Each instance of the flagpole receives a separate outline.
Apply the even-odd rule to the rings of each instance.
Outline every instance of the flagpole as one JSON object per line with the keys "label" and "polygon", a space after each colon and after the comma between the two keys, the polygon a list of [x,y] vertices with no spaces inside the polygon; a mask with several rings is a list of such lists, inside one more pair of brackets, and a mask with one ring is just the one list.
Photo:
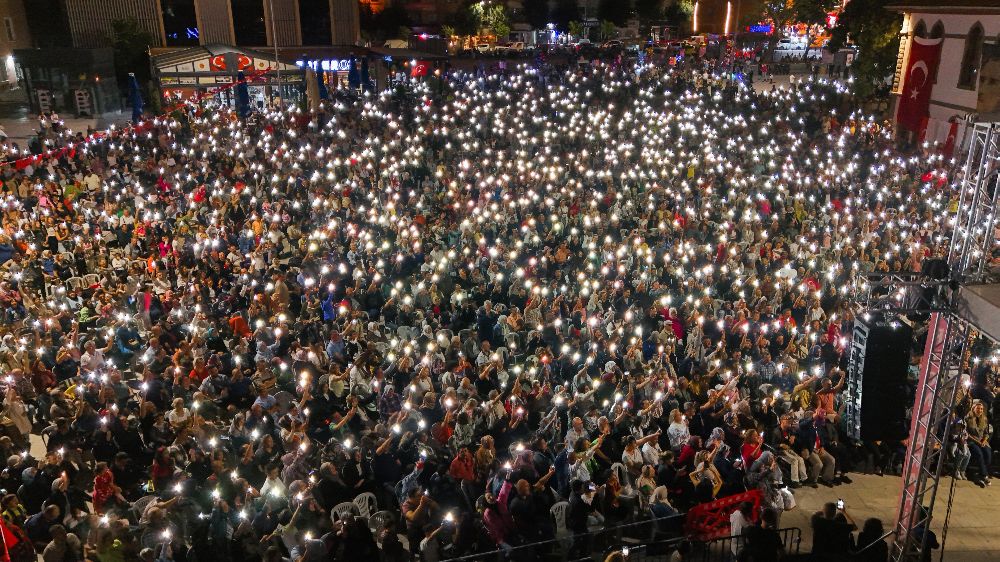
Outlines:
{"label": "flagpole", "polygon": [[277,94],[279,106],[283,105],[283,99],[281,87],[281,80],[280,63],[278,51],[278,42],[276,30],[276,26],[273,7],[275,0],[268,0],[270,14],[270,18],[272,41],[274,49],[276,72]]}

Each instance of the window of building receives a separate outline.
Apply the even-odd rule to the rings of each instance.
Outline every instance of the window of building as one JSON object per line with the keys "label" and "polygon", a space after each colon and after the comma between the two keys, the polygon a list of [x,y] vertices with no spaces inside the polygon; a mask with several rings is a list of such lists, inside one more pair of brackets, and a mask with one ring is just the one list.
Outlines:
{"label": "window of building", "polygon": [[977,82],[982,52],[984,33],[982,25],[977,22],[970,30],[966,38],[964,50],[959,73],[958,87],[965,89],[975,89]]}
{"label": "window of building", "polygon": [[332,45],[332,36],[330,14],[330,5],[328,0],[299,0],[298,5],[301,28],[301,34],[303,45]]}
{"label": "window of building", "polygon": [[4,29],[6,40],[9,42],[13,42],[16,38],[13,21],[10,17],[4,17]]}
{"label": "window of building", "polygon": [[162,16],[166,42],[166,46],[195,46],[199,44],[199,35],[194,0],[161,0]]}
{"label": "window of building", "polygon": [[927,37],[927,28],[925,23],[921,18],[918,22],[914,29],[914,34],[916,37],[925,38]]}
{"label": "window of building", "polygon": [[265,11],[264,0],[231,0],[235,40],[237,45],[246,46],[267,46],[267,31],[265,25]]}

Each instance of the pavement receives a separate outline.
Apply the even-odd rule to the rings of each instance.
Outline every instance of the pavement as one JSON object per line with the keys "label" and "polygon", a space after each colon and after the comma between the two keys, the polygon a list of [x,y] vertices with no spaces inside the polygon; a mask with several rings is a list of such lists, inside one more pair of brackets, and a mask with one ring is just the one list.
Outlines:
{"label": "pavement", "polygon": [[[947,514],[951,478],[942,478],[934,512],[931,528],[937,535],[940,543],[944,539],[944,561],[983,562],[1000,560],[1000,530],[990,514],[1000,503],[1000,483],[983,489],[968,481],[955,481],[954,500],[947,535],[943,536],[942,527]],[[853,482],[832,488],[820,487],[816,489],[805,487],[795,490],[797,505],[795,509],[783,513],[780,523],[781,528],[797,527],[802,530],[801,552],[810,552],[812,543],[810,520],[812,514],[821,509],[824,503],[844,499],[846,511],[861,528],[868,517],[880,518],[888,532],[894,525],[902,484],[901,478],[894,476],[879,477],[875,475],[849,474]],[[935,551],[933,559],[939,559],[941,551]]]}
{"label": "pavement", "polygon": [[[36,134],[38,127],[37,115],[31,112],[23,88],[0,92],[0,122],[10,141],[15,142],[24,147],[28,139]],[[93,117],[78,118],[71,115],[60,114],[66,128],[86,133],[89,127],[99,130],[108,128],[111,124],[122,124],[128,122],[131,118],[130,113],[113,112]]]}

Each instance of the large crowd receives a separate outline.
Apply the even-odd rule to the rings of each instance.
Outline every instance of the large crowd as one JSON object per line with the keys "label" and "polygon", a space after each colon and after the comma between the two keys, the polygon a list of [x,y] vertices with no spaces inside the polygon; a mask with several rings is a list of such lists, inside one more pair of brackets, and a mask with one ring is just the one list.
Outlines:
{"label": "large crowd", "polygon": [[[247,122],[211,99],[186,106],[134,130],[90,142],[46,120],[38,146],[74,146],[74,150],[24,166],[4,166],[0,243],[0,360],[3,369],[2,516],[11,560],[293,560],[436,560],[499,550],[524,561],[561,547],[579,556],[601,548],[604,528],[652,520],[668,535],[691,506],[750,489],[759,489],[771,528],[794,502],[794,488],[849,484],[849,472],[898,471],[903,442],[851,442],[841,428],[842,399],[859,274],[920,269],[922,260],[942,255],[956,198],[956,166],[933,153],[897,154],[889,125],[842,111],[849,103],[837,84],[814,79],[759,93],[723,72],[596,63],[578,68],[522,67],[496,74],[456,72],[431,89],[418,81],[380,94],[337,94],[314,113],[293,105],[263,110]],[[956,458],[974,459],[972,479],[988,484],[995,362],[983,361],[966,386],[969,417],[956,433]]]}

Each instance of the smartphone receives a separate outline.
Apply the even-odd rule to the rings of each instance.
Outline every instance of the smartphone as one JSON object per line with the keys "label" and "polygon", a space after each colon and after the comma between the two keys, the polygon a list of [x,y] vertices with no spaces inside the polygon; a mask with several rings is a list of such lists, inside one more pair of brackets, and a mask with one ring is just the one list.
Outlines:
{"label": "smartphone", "polygon": [[837,508],[843,510],[845,506],[845,502],[841,499],[838,499],[837,504]]}

